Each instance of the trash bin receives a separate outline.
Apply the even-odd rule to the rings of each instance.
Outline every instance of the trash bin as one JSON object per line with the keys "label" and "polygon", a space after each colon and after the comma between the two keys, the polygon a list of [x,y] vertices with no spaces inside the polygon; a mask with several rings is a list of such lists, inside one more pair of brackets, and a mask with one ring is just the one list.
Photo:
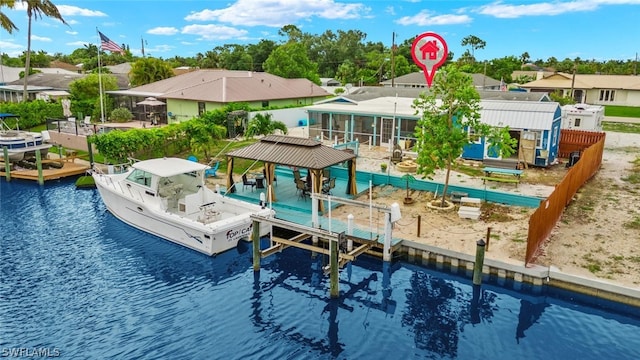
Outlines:
{"label": "trash bin", "polygon": [[580,152],[578,151],[577,151],[570,153],[569,160],[569,161],[566,166],[567,168],[571,167],[577,163],[580,158]]}

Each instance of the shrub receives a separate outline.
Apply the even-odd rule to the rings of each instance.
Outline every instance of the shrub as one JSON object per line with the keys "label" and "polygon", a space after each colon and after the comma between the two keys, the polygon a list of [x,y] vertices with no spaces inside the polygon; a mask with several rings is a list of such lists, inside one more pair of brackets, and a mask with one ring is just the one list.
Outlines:
{"label": "shrub", "polygon": [[117,122],[126,122],[130,121],[133,117],[132,113],[126,108],[117,108],[112,111],[110,117],[111,120]]}

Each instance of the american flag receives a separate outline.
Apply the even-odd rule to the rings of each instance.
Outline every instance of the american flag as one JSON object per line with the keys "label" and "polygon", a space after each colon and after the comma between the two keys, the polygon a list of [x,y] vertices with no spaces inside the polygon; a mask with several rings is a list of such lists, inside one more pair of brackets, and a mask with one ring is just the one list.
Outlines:
{"label": "american flag", "polygon": [[101,49],[122,54],[122,55],[126,54],[122,48],[99,31],[98,32],[100,37],[101,43]]}

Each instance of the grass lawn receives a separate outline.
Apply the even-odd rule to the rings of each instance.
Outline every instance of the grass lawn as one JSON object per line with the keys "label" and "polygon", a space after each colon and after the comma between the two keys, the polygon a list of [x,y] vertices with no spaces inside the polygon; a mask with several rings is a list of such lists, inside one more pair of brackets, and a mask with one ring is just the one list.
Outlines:
{"label": "grass lawn", "polygon": [[608,104],[605,108],[605,116],[625,117],[629,117],[640,118],[640,107],[620,106],[610,106]]}

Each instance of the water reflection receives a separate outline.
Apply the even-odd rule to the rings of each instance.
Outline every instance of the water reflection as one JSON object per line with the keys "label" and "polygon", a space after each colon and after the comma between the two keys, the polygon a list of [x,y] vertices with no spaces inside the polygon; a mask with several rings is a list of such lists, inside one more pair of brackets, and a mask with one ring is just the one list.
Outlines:
{"label": "water reflection", "polygon": [[538,322],[545,310],[549,305],[549,304],[543,301],[537,303],[533,303],[527,300],[523,299],[520,302],[520,311],[518,317],[518,323],[516,331],[516,340],[519,345],[521,339],[525,337],[525,331],[531,327]]}

